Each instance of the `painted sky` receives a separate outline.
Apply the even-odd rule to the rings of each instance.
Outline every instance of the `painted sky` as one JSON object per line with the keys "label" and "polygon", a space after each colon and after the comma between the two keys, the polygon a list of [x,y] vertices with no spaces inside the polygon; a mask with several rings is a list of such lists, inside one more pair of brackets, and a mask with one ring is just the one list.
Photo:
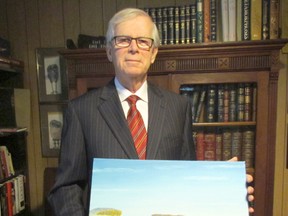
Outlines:
{"label": "painted sky", "polygon": [[122,216],[150,216],[153,214],[165,214],[189,216],[195,215],[198,216],[248,216],[248,208],[246,200],[246,183],[245,162],[233,162],[189,161],[137,160],[109,159],[94,159],[93,166],[92,186],[91,193],[90,210],[97,208],[114,208],[122,211]]}

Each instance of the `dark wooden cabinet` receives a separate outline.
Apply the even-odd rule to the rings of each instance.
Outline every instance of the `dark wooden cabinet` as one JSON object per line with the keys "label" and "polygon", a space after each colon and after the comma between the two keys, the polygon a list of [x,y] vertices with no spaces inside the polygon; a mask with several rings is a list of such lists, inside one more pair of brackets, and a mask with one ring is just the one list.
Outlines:
{"label": "dark wooden cabinet", "polygon": [[[254,207],[256,216],[272,216],[273,208],[274,168],[275,164],[275,149],[276,127],[277,90],[278,72],[281,67],[279,57],[281,49],[288,41],[280,38],[276,40],[256,41],[248,41],[225,43],[207,43],[203,44],[162,46],[159,51],[156,61],[151,67],[148,74],[148,79],[152,82],[162,87],[170,90],[179,93],[179,89],[182,84],[209,84],[232,83],[242,83],[251,82],[257,84],[257,118],[254,126],[256,131],[255,140],[255,160],[253,169],[246,170],[254,176],[255,198]],[[67,65],[67,71],[69,90],[69,98],[71,99],[80,95],[92,88],[96,88],[102,86],[112,79],[114,75],[113,66],[106,58],[106,54],[104,49],[77,49],[75,50],[63,50],[59,53],[65,57]],[[234,123],[218,123],[213,126],[230,126]],[[212,125],[200,123],[201,126],[207,127]],[[198,127],[196,123],[194,127]]]}

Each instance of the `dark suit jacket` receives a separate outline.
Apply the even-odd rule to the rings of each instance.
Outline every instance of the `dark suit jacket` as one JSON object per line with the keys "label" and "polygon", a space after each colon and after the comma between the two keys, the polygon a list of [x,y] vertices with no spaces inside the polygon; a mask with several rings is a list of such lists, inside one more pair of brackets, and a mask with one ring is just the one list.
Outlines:
{"label": "dark suit jacket", "polygon": [[[113,81],[106,86],[97,90],[93,90],[78,98],[70,102],[65,115],[62,133],[62,140],[59,166],[55,184],[48,197],[49,201],[57,215],[85,215],[82,202],[83,190],[90,177],[92,162],[93,158],[113,158],[134,159],[138,158],[127,122],[125,118],[118,94]],[[148,130],[147,159],[164,160],[191,160],[195,159],[195,151],[192,136],[192,126],[191,107],[186,97],[158,88],[148,82],[148,117]]]}

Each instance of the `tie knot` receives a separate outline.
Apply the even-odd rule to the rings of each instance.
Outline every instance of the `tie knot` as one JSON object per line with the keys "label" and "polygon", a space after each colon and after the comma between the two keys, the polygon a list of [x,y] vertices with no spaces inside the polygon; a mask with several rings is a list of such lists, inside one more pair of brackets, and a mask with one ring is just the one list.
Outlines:
{"label": "tie knot", "polygon": [[139,97],[135,95],[132,95],[128,97],[127,100],[130,105],[135,105],[137,101],[139,98]]}

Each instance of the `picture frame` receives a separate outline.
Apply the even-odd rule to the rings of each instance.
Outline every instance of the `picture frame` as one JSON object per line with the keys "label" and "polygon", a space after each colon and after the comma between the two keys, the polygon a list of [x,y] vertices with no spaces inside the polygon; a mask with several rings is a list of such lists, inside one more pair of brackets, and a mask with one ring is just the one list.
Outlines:
{"label": "picture frame", "polygon": [[59,50],[63,49],[65,48],[37,48],[36,51],[37,73],[38,78],[38,82],[39,102],[55,102],[64,101],[68,99],[68,88],[67,77],[66,66],[64,58],[59,54]]}
{"label": "picture frame", "polygon": [[40,109],[41,129],[41,136],[42,152],[42,156],[45,157],[58,157],[61,145],[61,134],[62,130],[64,113],[67,106],[67,104],[63,103],[59,103],[57,104],[44,104],[40,105]]}

